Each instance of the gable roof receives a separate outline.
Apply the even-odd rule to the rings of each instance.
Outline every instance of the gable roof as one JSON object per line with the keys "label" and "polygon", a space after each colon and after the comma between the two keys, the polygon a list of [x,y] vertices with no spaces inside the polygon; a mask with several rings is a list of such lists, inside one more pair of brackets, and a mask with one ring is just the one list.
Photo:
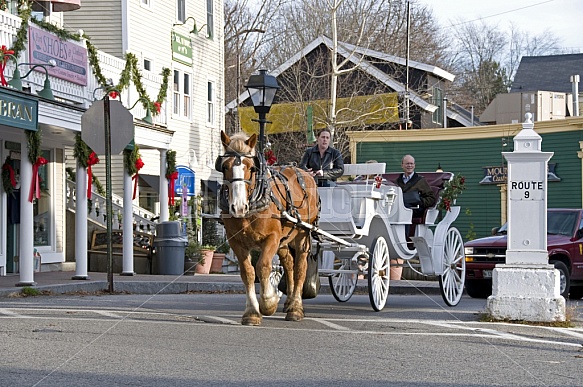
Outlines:
{"label": "gable roof", "polygon": [[575,75],[583,76],[583,54],[568,54],[564,55],[536,56],[524,56],[522,58],[513,81],[510,92],[536,91],[540,90],[570,93],[572,92],[572,85],[570,81],[570,76]]}
{"label": "gable roof", "polygon": [[[403,93],[406,89],[405,85],[397,81],[364,58],[367,56],[387,62],[392,62],[403,66],[407,63],[405,59],[389,55],[373,50],[356,46],[342,42],[338,42],[338,54],[355,64],[359,65],[361,70],[376,78],[390,88],[397,92]],[[305,47],[274,70],[269,73],[276,77],[284,72],[319,46],[325,44],[329,49],[333,48],[332,40],[324,36],[319,36]],[[409,61],[409,66],[425,72],[431,73],[437,77],[453,82],[454,75],[444,70],[437,67],[413,61]],[[409,89],[410,101],[428,112],[434,112],[438,107],[426,101],[413,91]],[[244,92],[236,99],[230,102],[226,106],[226,112],[237,107],[237,101],[243,101],[250,97],[248,92]]]}

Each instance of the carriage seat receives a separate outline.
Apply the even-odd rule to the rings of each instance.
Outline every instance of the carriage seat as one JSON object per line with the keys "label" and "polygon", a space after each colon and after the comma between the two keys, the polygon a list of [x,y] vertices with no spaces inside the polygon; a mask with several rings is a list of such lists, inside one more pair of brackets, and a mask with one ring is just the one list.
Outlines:
{"label": "carriage seat", "polygon": [[[436,199],[435,203],[430,207],[425,210],[422,217],[418,217],[412,218],[412,224],[434,224],[438,214],[437,205],[440,200],[440,194],[444,187],[445,182],[450,180],[454,174],[450,172],[418,172],[419,175],[423,176],[428,183],[435,195]],[[381,175],[389,182],[395,182],[402,172],[394,172],[388,173]]]}

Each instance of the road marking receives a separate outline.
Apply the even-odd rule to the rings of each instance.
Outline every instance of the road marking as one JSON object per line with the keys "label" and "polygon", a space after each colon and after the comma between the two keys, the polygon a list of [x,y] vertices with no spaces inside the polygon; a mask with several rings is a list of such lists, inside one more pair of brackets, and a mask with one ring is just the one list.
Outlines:
{"label": "road marking", "polygon": [[16,313],[9,309],[4,308],[0,308],[0,314],[1,314],[12,317],[25,318],[32,318],[32,317],[19,314],[20,313]]}
{"label": "road marking", "polygon": [[196,318],[202,321],[205,321],[206,319],[220,322],[224,324],[236,325],[240,325],[240,322],[216,316],[207,316],[209,315],[205,316],[198,317]]}
{"label": "road marking", "polygon": [[96,310],[90,310],[88,311],[93,312],[97,314],[105,316],[105,317],[109,317],[117,319],[122,318],[115,312],[106,311]]}
{"label": "road marking", "polygon": [[312,318],[305,318],[305,320],[309,320],[317,322],[339,331],[350,331],[350,329],[344,326],[339,325],[331,322],[324,319]]}

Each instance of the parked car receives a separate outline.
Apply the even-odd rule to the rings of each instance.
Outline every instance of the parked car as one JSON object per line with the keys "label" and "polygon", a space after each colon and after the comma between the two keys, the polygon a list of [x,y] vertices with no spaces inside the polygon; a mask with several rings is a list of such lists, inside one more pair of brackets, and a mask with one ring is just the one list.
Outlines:
{"label": "parked car", "polygon": [[[554,265],[560,273],[560,291],[564,298],[579,299],[583,297],[583,209],[547,209],[547,248],[549,255],[549,263]],[[467,294],[474,298],[486,298],[492,294],[492,271],[496,264],[505,263],[507,244],[507,223],[501,227],[493,230],[493,236],[473,240],[465,243],[466,274],[465,287]]]}

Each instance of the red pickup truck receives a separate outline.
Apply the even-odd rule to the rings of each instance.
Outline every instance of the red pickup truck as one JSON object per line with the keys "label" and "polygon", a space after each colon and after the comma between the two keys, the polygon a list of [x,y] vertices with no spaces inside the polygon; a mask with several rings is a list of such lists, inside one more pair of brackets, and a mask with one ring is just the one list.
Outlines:
{"label": "red pickup truck", "polygon": [[[549,263],[554,265],[560,271],[560,291],[564,298],[579,299],[583,297],[583,209],[547,209],[547,247],[549,255]],[[505,263],[507,245],[506,224],[501,227],[493,230],[493,236],[473,240],[465,243],[466,274],[465,283],[465,288],[468,295],[474,298],[487,298],[492,292],[492,270],[496,264]]]}

